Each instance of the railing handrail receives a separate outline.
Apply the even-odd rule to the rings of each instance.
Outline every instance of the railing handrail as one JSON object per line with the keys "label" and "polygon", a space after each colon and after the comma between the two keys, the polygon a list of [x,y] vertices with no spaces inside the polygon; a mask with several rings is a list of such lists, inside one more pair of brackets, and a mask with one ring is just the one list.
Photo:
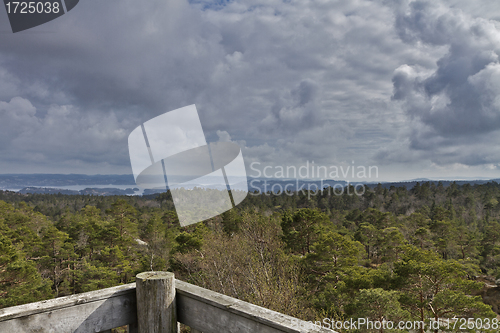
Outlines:
{"label": "railing handrail", "polygon": [[[137,332],[137,313],[136,294],[136,283],[124,285],[17,306],[8,308],[0,309],[0,332],[14,332],[19,333],[36,331],[41,332],[73,332],[78,333],[99,332],[126,325],[130,325],[130,332]],[[290,316],[286,315],[199,287],[180,280],[175,280],[177,315],[177,321],[204,333],[235,332],[249,332],[276,333],[280,332],[295,333],[331,333],[335,331],[324,328],[312,327],[305,322]]]}
{"label": "railing handrail", "polygon": [[117,297],[128,294],[135,294],[136,290],[136,283],[131,283],[123,285],[102,289],[84,293],[65,296],[47,300],[0,309],[0,322],[28,316],[53,311],[87,303],[109,299],[111,297]]}

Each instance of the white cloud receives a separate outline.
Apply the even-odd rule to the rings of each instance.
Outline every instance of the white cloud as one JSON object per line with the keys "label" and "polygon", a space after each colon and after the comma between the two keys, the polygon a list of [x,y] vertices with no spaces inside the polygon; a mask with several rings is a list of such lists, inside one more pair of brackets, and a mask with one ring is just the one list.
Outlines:
{"label": "white cloud", "polygon": [[222,142],[231,142],[231,137],[227,131],[222,131],[218,130],[216,133],[219,138],[219,141]]}
{"label": "white cloud", "polygon": [[[500,153],[492,145],[500,136],[500,105],[497,97],[500,93],[500,65],[498,56],[500,52],[500,31],[494,22],[481,18],[473,18],[459,10],[451,10],[438,3],[420,0],[411,2],[408,6],[399,9],[396,20],[396,27],[402,39],[411,45],[422,43],[432,46],[446,46],[448,50],[437,62],[437,68],[430,70],[414,65],[405,64],[395,70],[393,78],[394,90],[393,99],[399,101],[412,121],[408,133],[408,145],[401,147],[383,148],[377,156],[387,162],[393,162],[403,159],[411,159],[415,161],[428,159],[439,165],[452,165],[456,163],[467,165],[480,165],[500,162]],[[388,152],[393,149],[393,154]]]}

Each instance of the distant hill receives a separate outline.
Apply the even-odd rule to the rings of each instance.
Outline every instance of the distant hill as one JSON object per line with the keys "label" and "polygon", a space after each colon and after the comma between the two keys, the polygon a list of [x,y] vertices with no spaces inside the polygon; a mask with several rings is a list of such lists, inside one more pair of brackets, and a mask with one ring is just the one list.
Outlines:
{"label": "distant hill", "polygon": [[[24,193],[49,193],[76,194],[113,195],[134,194],[139,189],[132,189],[136,187],[133,175],[94,175],[72,174],[0,174],[0,190],[15,190]],[[328,187],[343,188],[349,183],[343,180],[321,180],[299,179],[283,179],[255,178],[247,177],[248,191],[264,193],[268,192],[297,191],[315,190]],[[473,185],[485,184],[489,182],[500,182],[500,179],[456,180],[439,180],[420,179],[396,182],[380,182],[381,186],[388,189],[392,186],[397,187],[405,187],[410,190],[418,183],[422,184],[427,182],[437,185],[440,181],[444,187],[448,187],[454,182],[458,185],[468,184]],[[189,188],[200,186],[209,188],[224,189],[226,184],[202,184],[190,183],[184,187]],[[378,187],[378,182],[351,182],[352,185],[364,184],[371,188]],[[242,190],[246,187],[244,179],[232,188]],[[145,190],[142,194],[150,194],[162,192],[166,190]],[[81,190],[67,187],[77,186],[89,186]],[[92,186],[103,186],[107,188],[97,188]],[[123,187],[119,189],[112,185]]]}
{"label": "distant hill", "polygon": [[[381,186],[385,188],[390,188],[391,186],[398,187],[405,187],[409,189],[413,188],[417,183],[423,184],[428,182],[437,185],[440,181],[444,187],[447,187],[454,183],[459,186],[467,184],[474,185],[479,185],[494,182],[500,183],[500,179],[496,179],[484,180],[485,179],[477,180],[456,180],[458,181],[450,180],[435,180],[423,179],[421,180],[417,180],[397,182],[380,182]],[[366,185],[371,188],[377,187],[379,183],[370,183]]]}
{"label": "distant hill", "polygon": [[63,186],[84,185],[129,185],[136,186],[133,175],[94,175],[72,174],[0,174],[0,189],[21,189],[25,187]]}
{"label": "distant hill", "polygon": [[25,187],[19,191],[19,193],[26,194],[30,193],[45,194],[54,194],[77,195],[97,195],[101,196],[118,195],[133,195],[140,190],[138,188],[116,189],[118,188],[86,188],[82,190],[74,190],[54,188],[38,187]]}

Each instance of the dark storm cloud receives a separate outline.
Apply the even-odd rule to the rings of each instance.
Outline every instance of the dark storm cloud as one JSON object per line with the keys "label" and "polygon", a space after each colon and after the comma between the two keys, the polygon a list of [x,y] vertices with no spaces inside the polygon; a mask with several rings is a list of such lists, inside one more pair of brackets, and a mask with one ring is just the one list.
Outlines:
{"label": "dark storm cloud", "polygon": [[[193,9],[185,1],[151,1],[146,3],[124,0],[85,1],[68,14],[45,25],[17,34],[0,33],[0,123],[2,160],[0,164],[5,173],[16,171],[15,163],[32,172],[49,172],[56,169],[65,172],[127,173],[130,169],[127,147],[127,134],[140,123],[164,112],[193,103],[210,82],[210,77],[216,63],[223,54],[219,43],[220,37],[211,24],[201,19],[199,11]],[[8,170],[7,160],[12,161]]]}
{"label": "dark storm cloud", "polygon": [[[475,156],[468,151],[482,153],[483,131],[495,134],[498,127],[497,106],[496,30],[491,22],[478,18],[470,18],[444,7],[433,7],[420,2],[394,10],[396,1],[312,1],[308,0],[280,1],[259,0],[215,1],[154,0],[143,2],[128,0],[89,0],[80,3],[70,13],[41,26],[15,34],[10,33],[5,12],[0,10],[0,165],[2,172],[131,173],[127,145],[127,134],[141,123],[164,112],[196,103],[208,141],[234,141],[240,144],[247,162],[258,161],[274,164],[300,165],[307,160],[322,164],[367,164],[378,151],[387,160],[414,163],[415,159],[434,159],[439,146],[442,164],[463,161],[490,162],[495,157]],[[450,0],[456,8],[464,5],[462,0]],[[469,111],[479,107],[476,115]]]}
{"label": "dark storm cloud", "polygon": [[54,95],[58,92],[67,98],[52,96],[53,102],[70,102],[86,107],[112,107],[124,109],[140,106],[142,112],[153,114],[163,111],[165,107],[178,107],[191,100],[207,85],[210,73],[221,51],[217,43],[220,37],[209,24],[204,24],[198,13],[183,1],[150,1],[143,3],[127,0],[105,0],[82,3],[69,14],[36,29],[40,30],[50,30],[54,33],[36,33],[35,29],[14,35],[1,34],[1,59],[9,73],[21,81],[20,90],[36,99],[47,99],[47,96],[37,96],[32,87],[35,83],[45,87]]}
{"label": "dark storm cloud", "polygon": [[[246,160],[268,160],[278,164],[300,164],[311,158],[323,164],[365,160],[380,138],[387,141],[392,135],[385,127],[400,117],[392,115],[389,121],[385,118],[395,110],[389,103],[392,72],[403,59],[413,56],[395,36],[391,9],[373,1],[346,2],[282,1],[237,1],[212,7],[193,5],[181,0],[139,2],[128,0],[84,1],[68,14],[45,25],[17,34],[0,34],[0,99],[5,107],[0,111],[5,124],[23,116],[2,138],[1,150],[4,157],[0,166],[10,172],[21,164],[36,172],[58,169],[68,172],[85,172],[86,167],[104,173],[129,171],[126,136],[140,123],[164,112],[196,103],[209,141],[218,140],[217,131],[225,132],[242,145]],[[12,115],[13,105],[23,105],[25,109]],[[422,55],[417,61],[428,63],[433,56]]]}

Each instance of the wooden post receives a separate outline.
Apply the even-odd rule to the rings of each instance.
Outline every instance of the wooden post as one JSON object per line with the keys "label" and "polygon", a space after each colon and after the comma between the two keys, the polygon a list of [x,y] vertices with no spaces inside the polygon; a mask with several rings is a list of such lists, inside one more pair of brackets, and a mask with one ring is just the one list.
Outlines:
{"label": "wooden post", "polygon": [[136,281],[137,307],[138,333],[177,333],[177,318],[175,302],[175,281],[174,274],[169,272],[146,272],[136,275]]}
{"label": "wooden post", "polygon": [[138,333],[138,324],[136,323],[134,324],[129,324],[127,328],[127,333]]}

